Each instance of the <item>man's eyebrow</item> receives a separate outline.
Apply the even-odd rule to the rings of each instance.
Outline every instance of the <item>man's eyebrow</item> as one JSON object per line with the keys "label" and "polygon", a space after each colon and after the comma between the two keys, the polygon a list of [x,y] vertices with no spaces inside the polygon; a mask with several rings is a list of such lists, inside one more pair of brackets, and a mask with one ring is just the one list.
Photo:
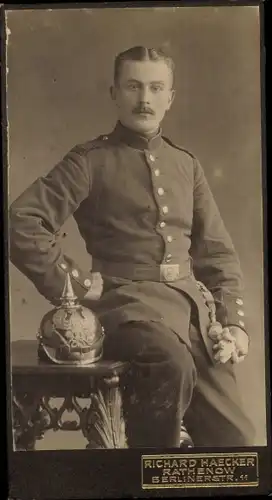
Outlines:
{"label": "man's eyebrow", "polygon": [[[127,80],[128,83],[138,83],[142,84],[143,82],[136,79],[135,79],[132,78]],[[158,82],[156,79],[155,81],[151,81],[148,83],[152,84],[156,84],[165,85],[165,82],[163,81],[158,80]]]}
{"label": "man's eyebrow", "polygon": [[135,79],[130,78],[130,79],[127,80],[127,82],[130,82],[143,83]]}

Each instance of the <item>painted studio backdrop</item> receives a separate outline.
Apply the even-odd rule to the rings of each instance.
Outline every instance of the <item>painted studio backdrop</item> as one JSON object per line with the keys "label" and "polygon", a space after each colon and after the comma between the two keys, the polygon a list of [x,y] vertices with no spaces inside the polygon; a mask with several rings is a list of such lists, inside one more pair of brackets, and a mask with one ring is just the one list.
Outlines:
{"label": "painted studio backdrop", "polygon": [[[246,409],[251,414],[257,430],[256,445],[266,444],[264,356],[263,236],[262,207],[261,124],[260,89],[259,11],[257,7],[193,7],[182,8],[26,10],[7,12],[9,35],[7,54],[8,76],[7,100],[9,129],[9,204],[32,182],[51,169],[74,145],[111,131],[115,124],[115,112],[108,93],[113,74],[113,63],[115,54],[133,45],[159,46],[165,43],[169,47],[176,63],[176,100],[164,123],[164,134],[191,151],[200,159],[224,220],[239,254],[246,282],[246,305],[251,338],[250,355],[237,369]],[[51,306],[38,293],[31,283],[11,265],[10,270],[10,339],[35,338],[41,318]],[[72,218],[66,222],[63,230],[67,235],[62,242],[66,251],[89,270],[91,264]],[[53,435],[54,447],[81,447],[82,438],[70,432],[70,443],[59,433]],[[52,448],[49,435],[40,446]]]}

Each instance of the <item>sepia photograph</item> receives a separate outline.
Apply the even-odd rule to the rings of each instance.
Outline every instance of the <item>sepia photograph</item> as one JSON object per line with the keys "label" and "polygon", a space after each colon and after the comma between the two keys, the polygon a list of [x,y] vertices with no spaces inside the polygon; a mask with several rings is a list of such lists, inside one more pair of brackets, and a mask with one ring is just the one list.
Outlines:
{"label": "sepia photograph", "polygon": [[242,448],[249,449],[267,446],[266,340],[265,321],[264,175],[262,131],[260,14],[258,6],[227,6],[95,8],[7,8],[6,13],[6,94],[7,128],[9,324],[13,447],[14,451],[139,449],[151,450],[173,449],[175,453]]}

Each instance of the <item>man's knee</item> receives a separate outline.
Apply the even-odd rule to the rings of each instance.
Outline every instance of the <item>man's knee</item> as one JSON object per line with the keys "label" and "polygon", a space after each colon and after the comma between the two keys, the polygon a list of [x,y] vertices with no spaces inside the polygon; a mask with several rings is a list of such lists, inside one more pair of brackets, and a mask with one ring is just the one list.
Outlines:
{"label": "man's knee", "polygon": [[106,353],[110,358],[114,352],[114,357],[118,357],[119,359],[134,362],[141,366],[165,367],[166,371],[166,375],[169,370],[178,374],[188,369],[192,370],[192,366],[194,365],[192,356],[186,345],[179,339],[175,333],[164,325],[158,322],[148,322],[134,321],[120,325],[117,331],[106,340]]}
{"label": "man's knee", "polygon": [[124,348],[126,347],[136,361],[158,363],[169,362],[175,365],[181,366],[180,365],[184,357],[190,357],[190,354],[185,344],[181,342],[174,332],[159,322],[140,322],[136,321],[121,325],[119,332]]}

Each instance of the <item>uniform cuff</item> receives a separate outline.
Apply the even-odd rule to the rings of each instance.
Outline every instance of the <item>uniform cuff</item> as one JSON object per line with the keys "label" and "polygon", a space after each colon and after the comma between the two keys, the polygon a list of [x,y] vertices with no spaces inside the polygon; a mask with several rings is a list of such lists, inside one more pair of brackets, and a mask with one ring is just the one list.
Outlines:
{"label": "uniform cuff", "polygon": [[215,297],[215,301],[216,309],[217,320],[221,323],[223,327],[228,326],[236,326],[242,329],[246,332],[247,328],[246,323],[246,317],[244,307],[244,302],[243,298],[239,295],[235,296],[227,294],[225,294],[222,292],[219,297]]}
{"label": "uniform cuff", "polygon": [[78,299],[80,299],[84,297],[90,289],[92,285],[92,274],[89,272],[87,273],[81,270],[76,264],[72,262],[68,263],[67,261],[63,260],[62,262],[58,263],[58,267],[63,274],[63,287],[65,280],[66,274],[69,273],[73,290]]}
{"label": "uniform cuff", "polygon": [[38,290],[54,305],[59,305],[64,288],[67,273],[69,273],[73,290],[75,295],[79,300],[85,297],[85,296],[92,287],[92,273],[83,271],[79,268],[73,260],[63,255],[46,274],[41,283],[37,284]]}

